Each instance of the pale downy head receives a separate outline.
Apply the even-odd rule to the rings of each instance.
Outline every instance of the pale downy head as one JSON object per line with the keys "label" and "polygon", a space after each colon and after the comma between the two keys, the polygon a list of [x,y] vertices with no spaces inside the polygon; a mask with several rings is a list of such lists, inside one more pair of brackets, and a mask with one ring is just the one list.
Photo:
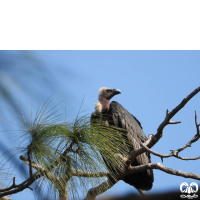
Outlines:
{"label": "pale downy head", "polygon": [[114,96],[118,94],[121,94],[121,91],[119,89],[115,89],[102,87],[101,89],[100,87],[99,94],[99,101],[103,100],[101,99],[105,99],[109,100]]}
{"label": "pale downy head", "polygon": [[102,112],[102,110],[108,110],[109,108],[109,100],[114,96],[118,94],[121,94],[121,91],[119,89],[115,89],[103,87],[101,89],[100,87],[99,94],[99,101],[96,102],[95,107],[95,111],[98,113]]}

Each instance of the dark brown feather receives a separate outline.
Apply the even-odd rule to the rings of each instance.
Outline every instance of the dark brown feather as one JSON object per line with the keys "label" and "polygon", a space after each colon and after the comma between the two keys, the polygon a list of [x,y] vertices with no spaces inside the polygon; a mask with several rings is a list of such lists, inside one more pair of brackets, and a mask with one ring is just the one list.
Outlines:
{"label": "dark brown feather", "polygon": [[[148,139],[147,138],[142,129],[142,127],[139,121],[132,115],[122,106],[117,102],[113,101],[114,102],[111,102],[108,110],[104,109],[101,114],[99,113],[93,113],[91,117],[91,122],[94,123],[98,122],[98,120],[101,120],[114,126],[128,130],[127,137],[130,142],[131,140],[132,148],[129,148],[129,152],[140,147],[140,142],[144,142]],[[123,179],[123,181],[133,186],[138,189],[146,190],[150,190],[152,187],[154,179],[153,170],[149,169],[148,170],[131,175],[125,176]],[[134,166],[147,164],[151,162],[151,158],[149,153],[147,152],[136,157],[136,158],[131,165]],[[109,161],[105,161],[108,166],[110,166],[108,162]]]}
{"label": "dark brown feather", "polygon": [[[142,129],[142,127],[139,121],[117,102],[114,101],[110,103],[110,108],[107,114],[110,116],[109,123],[117,127],[126,129],[128,131],[127,135],[128,139],[132,143],[133,149],[129,149],[131,150],[136,149],[140,147],[140,142],[144,142],[148,139],[147,138]],[[141,172],[137,174],[126,176],[125,176],[123,180],[127,183],[139,189],[145,190],[149,190],[152,188],[152,184],[154,180],[153,171],[151,170],[146,170],[148,171]],[[144,153],[138,156],[137,156],[133,163],[130,165],[135,166],[140,165],[147,164],[151,162],[150,154],[148,153]]]}
{"label": "dark brown feather", "polygon": [[[109,109],[105,114],[103,111],[103,121],[108,121],[109,124],[117,127],[125,129],[128,131],[127,136],[128,140],[131,141],[132,146],[133,147],[128,150],[130,151],[136,149],[140,147],[140,142],[144,142],[148,139],[147,138],[142,129],[142,127],[139,121],[117,102],[114,101],[110,103],[110,105]],[[125,176],[122,180],[138,189],[147,190],[151,190],[152,186],[154,180],[153,171],[149,169],[147,170],[136,174]],[[140,155],[136,157],[136,158],[131,165],[134,166],[140,165],[147,164],[151,162],[150,154],[148,152]],[[97,120],[97,116],[93,114],[91,118],[92,119],[93,119]]]}

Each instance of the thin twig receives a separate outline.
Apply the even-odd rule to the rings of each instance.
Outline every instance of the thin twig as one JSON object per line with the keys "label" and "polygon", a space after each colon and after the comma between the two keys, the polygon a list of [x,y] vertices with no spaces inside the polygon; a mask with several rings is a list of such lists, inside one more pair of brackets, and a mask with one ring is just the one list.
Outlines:
{"label": "thin twig", "polygon": [[141,143],[139,144],[147,151],[153,154],[154,155],[159,157],[163,159],[163,158],[174,157],[175,157],[182,160],[195,160],[200,159],[200,156],[194,157],[187,157],[189,158],[185,157],[182,157],[178,155],[179,152],[177,150],[173,151],[172,149],[172,152],[168,154],[161,154],[148,148],[148,147]]}

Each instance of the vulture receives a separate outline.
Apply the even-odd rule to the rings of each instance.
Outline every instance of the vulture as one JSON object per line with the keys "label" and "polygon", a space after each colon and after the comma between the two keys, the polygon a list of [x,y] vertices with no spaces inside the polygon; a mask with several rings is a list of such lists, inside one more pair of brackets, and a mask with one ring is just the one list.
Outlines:
{"label": "vulture", "polygon": [[[95,107],[95,112],[92,113],[91,119],[91,123],[97,122],[98,118],[102,120],[109,125],[124,129],[127,131],[127,137],[131,144],[132,145],[130,151],[139,148],[141,143],[146,142],[147,138],[142,129],[141,123],[138,120],[138,119],[131,114],[121,105],[117,101],[108,102],[114,96],[122,92],[118,89],[114,89],[102,87],[99,91],[99,101],[96,102]],[[122,178],[124,182],[129,184],[137,189],[144,190],[150,190],[152,187],[154,179],[153,171],[149,168],[148,170],[140,172],[136,174],[131,175],[127,175]],[[146,152],[142,154],[137,156],[135,160],[130,165],[135,166],[151,163],[151,160],[149,152]]]}

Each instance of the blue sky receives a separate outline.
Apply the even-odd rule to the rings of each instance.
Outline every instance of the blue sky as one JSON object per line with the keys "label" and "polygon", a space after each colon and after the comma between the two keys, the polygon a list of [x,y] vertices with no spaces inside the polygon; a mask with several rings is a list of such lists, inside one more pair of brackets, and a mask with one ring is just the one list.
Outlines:
{"label": "blue sky", "polygon": [[[20,76],[20,71],[16,72],[20,81],[27,86],[20,88],[12,85],[7,77],[5,84],[10,88],[16,99],[22,101],[25,108],[29,108],[30,100],[36,110],[43,100],[45,100],[53,94],[53,103],[57,104],[61,101],[63,101],[59,107],[64,111],[66,108],[66,119],[74,119],[76,116],[83,98],[84,97],[82,109],[87,113],[92,113],[94,110],[94,105],[98,98],[98,92],[100,87],[106,87],[117,88],[121,90],[121,95],[114,96],[113,100],[117,101],[127,109],[132,114],[138,118],[142,125],[146,135],[155,134],[160,123],[164,120],[166,109],[172,110],[176,106],[191,92],[200,85],[199,77],[200,75],[200,51],[30,51],[26,54],[31,55],[39,60],[41,65],[45,66],[46,71],[40,71],[39,64],[35,70],[41,75],[30,77],[34,80],[30,83],[28,77]],[[194,113],[195,109],[200,123],[200,94],[198,94],[172,119],[183,122],[181,124],[173,125],[168,125],[164,130],[164,134],[160,141],[151,149],[164,154],[179,148],[188,142],[196,133],[196,129],[194,121]],[[147,193],[161,192],[169,190],[179,190],[180,184],[183,182],[191,183],[193,180],[167,174],[158,170],[154,170],[154,184],[152,190]],[[200,161],[184,161],[173,158],[166,158],[163,163],[166,166],[175,169],[200,174]],[[137,191],[132,187],[120,181],[114,187],[105,193],[105,195],[122,195]],[[180,155],[184,157],[194,157],[200,155],[198,146],[200,141],[198,141],[189,148],[183,151]],[[15,139],[10,139],[13,133],[2,133],[3,140],[8,147],[18,143]],[[14,196],[15,200],[27,199],[28,194],[30,200],[34,198],[31,191],[26,190]],[[152,155],[152,162],[161,162],[161,159]],[[14,120],[13,116],[6,113],[6,120]],[[42,79],[48,76],[48,81],[45,85]],[[38,95],[37,92],[31,92],[34,90],[43,95]],[[30,68],[28,63],[25,68]],[[34,70],[32,65],[30,70]],[[17,71],[19,66],[15,66]],[[199,184],[199,181],[194,181]]]}

